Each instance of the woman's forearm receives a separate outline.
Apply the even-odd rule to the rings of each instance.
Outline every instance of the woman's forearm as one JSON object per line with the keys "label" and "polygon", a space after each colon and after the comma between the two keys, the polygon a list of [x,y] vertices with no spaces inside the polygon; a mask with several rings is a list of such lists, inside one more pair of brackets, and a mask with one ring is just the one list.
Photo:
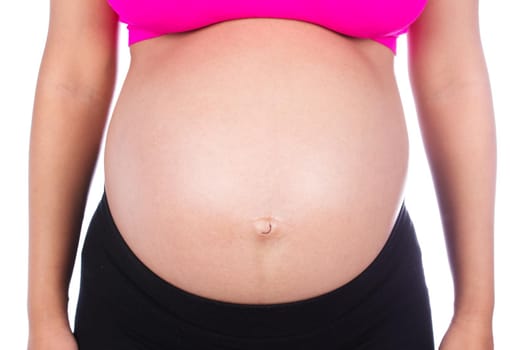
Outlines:
{"label": "woman's forearm", "polygon": [[491,94],[485,64],[472,65],[472,71],[447,85],[433,95],[418,97],[419,121],[428,158],[432,172],[442,218],[444,232],[454,279],[455,293],[455,316],[472,318],[491,322],[494,304],[494,256],[493,249],[495,189],[496,175],[496,145],[495,126]]}
{"label": "woman's forearm", "polygon": [[112,92],[108,89],[102,94],[93,93],[78,86],[69,86],[41,68],[35,96],[30,142],[29,161],[29,238],[28,311],[30,330],[57,325],[68,326],[67,311],[68,288],[73,266],[88,191],[100,147],[100,143],[106,119]]}

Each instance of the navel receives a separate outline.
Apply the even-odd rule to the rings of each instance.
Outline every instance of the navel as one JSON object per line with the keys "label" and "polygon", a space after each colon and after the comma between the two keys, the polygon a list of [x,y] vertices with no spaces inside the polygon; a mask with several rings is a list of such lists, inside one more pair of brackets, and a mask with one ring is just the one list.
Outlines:
{"label": "navel", "polygon": [[254,219],[253,226],[257,234],[265,235],[269,235],[270,233],[274,232],[276,224],[273,220],[274,219],[267,217],[263,217],[265,218],[259,218],[255,220]]}

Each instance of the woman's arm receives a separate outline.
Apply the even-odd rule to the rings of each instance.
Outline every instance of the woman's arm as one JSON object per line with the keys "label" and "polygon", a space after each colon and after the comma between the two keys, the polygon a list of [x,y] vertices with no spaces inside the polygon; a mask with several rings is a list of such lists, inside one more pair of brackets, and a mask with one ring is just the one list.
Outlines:
{"label": "woman's arm", "polygon": [[496,145],[495,126],[490,85],[479,33],[478,0],[430,0],[422,15],[409,31],[409,71],[417,107],[419,122],[436,190],[455,285],[455,307],[453,321],[440,349],[484,350],[492,348],[492,319],[494,303],[494,269],[493,246],[496,167]]}
{"label": "woman's arm", "polygon": [[29,349],[59,349],[58,344],[47,343],[58,335],[70,330],[67,314],[68,288],[72,270],[89,187],[98,155],[102,136],[115,83],[117,38],[118,29],[116,16],[104,0],[51,0],[50,5],[50,19],[47,40],[40,67],[35,95],[30,140],[29,163],[29,251],[28,292]]}

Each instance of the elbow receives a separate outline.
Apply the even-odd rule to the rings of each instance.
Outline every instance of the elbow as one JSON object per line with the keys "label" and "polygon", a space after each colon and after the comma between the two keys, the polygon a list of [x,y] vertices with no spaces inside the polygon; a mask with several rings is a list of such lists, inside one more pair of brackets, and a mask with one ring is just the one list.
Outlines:
{"label": "elbow", "polygon": [[456,47],[450,50],[445,50],[441,53],[433,54],[427,54],[416,52],[409,56],[409,76],[414,96],[417,102],[449,100],[450,98],[479,90],[486,90],[490,88],[490,81],[486,63],[481,43],[479,41],[467,47]]}
{"label": "elbow", "polygon": [[66,64],[62,65],[58,64],[46,65],[44,60],[39,73],[37,84],[37,94],[55,95],[76,100],[83,100],[90,103],[99,103],[108,101],[113,94],[116,80],[116,69],[115,65],[91,66],[82,67],[77,64]]}

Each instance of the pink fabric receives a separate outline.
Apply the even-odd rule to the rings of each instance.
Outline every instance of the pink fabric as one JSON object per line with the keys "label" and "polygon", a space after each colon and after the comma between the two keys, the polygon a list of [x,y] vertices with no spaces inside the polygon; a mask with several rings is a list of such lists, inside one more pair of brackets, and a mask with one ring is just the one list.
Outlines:
{"label": "pink fabric", "polygon": [[233,19],[262,17],[291,19],[312,23],[351,37],[368,38],[387,46],[396,54],[396,41],[398,36],[407,32],[409,27],[418,17],[425,7],[427,0],[258,0],[225,0],[219,1],[201,0],[108,0],[109,4],[119,16],[121,22],[126,23],[129,31],[129,45],[165,34],[193,30],[219,22]]}

